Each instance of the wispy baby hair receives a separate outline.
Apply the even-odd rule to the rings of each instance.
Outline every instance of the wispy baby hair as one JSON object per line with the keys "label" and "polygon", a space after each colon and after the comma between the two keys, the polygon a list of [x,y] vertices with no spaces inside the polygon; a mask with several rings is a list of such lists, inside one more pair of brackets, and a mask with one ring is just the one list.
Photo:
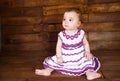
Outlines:
{"label": "wispy baby hair", "polygon": [[71,7],[69,8],[68,8],[64,11],[67,12],[72,12],[72,11],[77,13],[80,21],[81,19],[81,12],[79,8],[75,7]]}

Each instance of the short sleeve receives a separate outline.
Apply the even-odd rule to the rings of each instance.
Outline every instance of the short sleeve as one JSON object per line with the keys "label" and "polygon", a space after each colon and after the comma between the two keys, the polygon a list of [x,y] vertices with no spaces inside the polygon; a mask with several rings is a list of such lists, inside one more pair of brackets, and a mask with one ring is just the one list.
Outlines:
{"label": "short sleeve", "polygon": [[62,34],[63,36],[62,31],[58,33],[58,39],[59,37],[62,41]]}

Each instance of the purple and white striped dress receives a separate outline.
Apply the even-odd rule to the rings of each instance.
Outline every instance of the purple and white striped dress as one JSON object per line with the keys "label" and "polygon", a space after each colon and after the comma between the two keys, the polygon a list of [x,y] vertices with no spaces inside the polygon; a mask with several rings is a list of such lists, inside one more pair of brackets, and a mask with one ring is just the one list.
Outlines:
{"label": "purple and white striped dress", "polygon": [[49,57],[46,58],[43,63],[45,69],[46,68],[51,68],[57,71],[67,75],[78,76],[85,74],[86,71],[88,70],[92,70],[96,72],[100,67],[100,63],[98,59],[97,58],[93,56],[94,57],[90,60],[87,60],[86,56],[85,58],[84,55],[85,51],[82,40],[83,40],[85,33],[83,30],[78,29],[78,31],[77,31],[73,34],[69,35],[65,30],[60,32],[58,35],[58,38],[59,36],[62,42],[62,55],[64,62],[62,64],[58,64],[57,62],[56,55]]}

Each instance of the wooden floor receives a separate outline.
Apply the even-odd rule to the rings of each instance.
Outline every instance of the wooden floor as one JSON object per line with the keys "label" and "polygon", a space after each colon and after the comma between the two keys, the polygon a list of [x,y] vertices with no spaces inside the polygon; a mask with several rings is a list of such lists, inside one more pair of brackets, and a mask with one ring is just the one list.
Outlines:
{"label": "wooden floor", "polygon": [[[47,77],[40,76],[36,76],[34,73],[34,69],[37,68],[42,68],[42,63],[46,55],[42,56],[43,54],[41,52],[37,51],[34,51],[30,52],[4,52],[0,54],[0,81],[87,81],[85,77],[85,76],[76,77],[72,76],[69,76],[58,73],[54,71],[51,76]],[[103,75],[104,77],[100,79],[92,80],[95,81],[120,81],[120,51],[93,51],[94,55],[98,57],[100,59],[101,63],[101,67],[100,71]]]}

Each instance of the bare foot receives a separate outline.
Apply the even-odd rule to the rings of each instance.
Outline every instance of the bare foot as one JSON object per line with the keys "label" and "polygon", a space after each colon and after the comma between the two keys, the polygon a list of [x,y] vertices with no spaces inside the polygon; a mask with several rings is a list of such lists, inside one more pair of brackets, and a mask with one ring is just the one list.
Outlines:
{"label": "bare foot", "polygon": [[92,71],[90,71],[86,73],[87,79],[90,80],[96,79],[101,77],[101,75],[102,74],[98,73]]}
{"label": "bare foot", "polygon": [[51,74],[51,72],[49,70],[45,69],[39,70],[41,69],[36,69],[35,72],[36,76],[37,75],[50,76]]}

